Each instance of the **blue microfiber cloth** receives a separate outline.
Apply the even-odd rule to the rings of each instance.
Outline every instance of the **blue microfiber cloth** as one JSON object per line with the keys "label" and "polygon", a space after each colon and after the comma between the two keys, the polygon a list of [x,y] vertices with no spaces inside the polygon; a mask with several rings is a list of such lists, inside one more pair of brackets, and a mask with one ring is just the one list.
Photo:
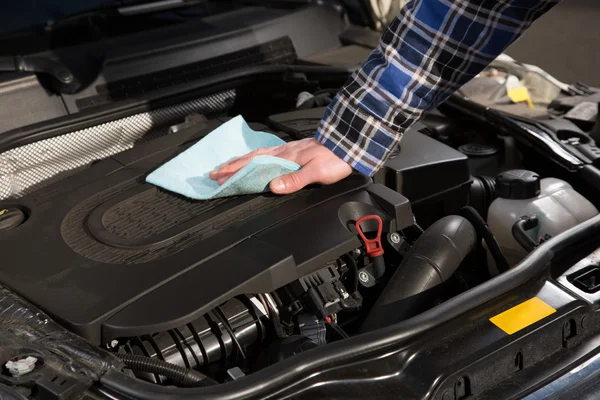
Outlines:
{"label": "blue microfiber cloth", "polygon": [[275,178],[298,170],[301,166],[287,160],[272,156],[257,156],[221,186],[209,177],[209,173],[228,161],[260,148],[276,146],[284,144],[283,140],[272,134],[252,130],[241,116],[237,116],[219,127],[195,144],[148,175],[146,181],[152,184],[195,200],[201,200],[245,194],[261,193],[268,190],[269,183]]}

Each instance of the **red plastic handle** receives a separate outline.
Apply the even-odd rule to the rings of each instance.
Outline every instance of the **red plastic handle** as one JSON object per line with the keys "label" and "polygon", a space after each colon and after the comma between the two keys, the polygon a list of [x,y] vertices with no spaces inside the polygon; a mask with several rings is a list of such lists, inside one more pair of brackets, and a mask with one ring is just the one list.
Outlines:
{"label": "red plastic handle", "polygon": [[[381,218],[376,215],[367,215],[357,220],[355,225],[358,233],[365,245],[367,255],[372,258],[380,256],[384,254],[383,245],[382,247],[381,239],[383,223]],[[367,239],[360,227],[361,223],[368,220],[374,220],[378,221],[378,228],[376,237],[373,239]]]}

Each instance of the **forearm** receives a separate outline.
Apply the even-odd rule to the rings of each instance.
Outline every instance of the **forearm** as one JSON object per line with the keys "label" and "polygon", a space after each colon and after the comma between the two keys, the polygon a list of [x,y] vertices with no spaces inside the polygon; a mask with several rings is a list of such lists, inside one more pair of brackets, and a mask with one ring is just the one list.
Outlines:
{"label": "forearm", "polygon": [[375,49],[360,69],[354,73],[326,110],[316,136],[319,141],[364,175],[373,175],[384,163],[389,153],[399,142],[403,132],[417,121],[427,112],[435,108],[463,85],[479,73],[511,44],[538,18],[561,0],[414,0],[404,7],[382,36],[379,47]]}

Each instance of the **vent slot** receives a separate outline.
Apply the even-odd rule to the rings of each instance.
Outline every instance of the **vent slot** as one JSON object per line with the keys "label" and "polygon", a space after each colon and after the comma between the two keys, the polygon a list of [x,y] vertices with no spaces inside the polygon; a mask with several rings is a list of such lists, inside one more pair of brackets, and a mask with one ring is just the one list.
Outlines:
{"label": "vent slot", "polygon": [[297,57],[291,38],[285,37],[267,43],[221,56],[215,58],[139,76],[111,82],[96,86],[98,95],[77,99],[76,104],[79,110],[121,100],[141,96],[160,89],[186,83],[213,76],[226,72],[254,65],[269,64],[292,64],[296,61]]}

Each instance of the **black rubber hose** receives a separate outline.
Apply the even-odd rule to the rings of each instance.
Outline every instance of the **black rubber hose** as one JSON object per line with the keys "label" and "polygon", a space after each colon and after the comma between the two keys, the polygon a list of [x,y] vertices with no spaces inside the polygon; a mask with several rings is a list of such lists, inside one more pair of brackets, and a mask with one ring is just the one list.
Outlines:
{"label": "black rubber hose", "polygon": [[173,381],[177,384],[185,386],[209,386],[215,383],[212,380],[203,374],[195,370],[186,368],[158,359],[144,356],[126,353],[118,353],[119,358],[123,361],[127,368],[131,369],[132,371],[145,372],[163,376]]}
{"label": "black rubber hose", "polygon": [[478,176],[472,178],[472,182],[469,195],[469,203],[481,216],[487,215],[488,210],[493,200],[495,200],[497,196],[495,188],[495,178],[487,176]]}
{"label": "black rubber hose", "polygon": [[509,267],[508,261],[507,261],[494,236],[486,223],[481,216],[473,207],[468,206],[461,209],[460,215],[467,219],[474,227],[479,237],[483,238],[487,246],[490,253],[493,258],[499,272],[502,273],[508,271]]}
{"label": "black rubber hose", "polygon": [[432,225],[420,236],[395,272],[375,303],[361,328],[363,332],[375,330],[401,321],[417,314],[426,303],[424,299],[430,294],[426,291],[442,283],[451,277],[467,255],[474,249],[477,236],[473,225],[466,219],[460,216],[449,216],[441,219]]}
{"label": "black rubber hose", "polygon": [[385,261],[383,256],[378,256],[371,259],[373,270],[373,275],[375,279],[379,279],[380,278],[384,275],[386,268]]}
{"label": "black rubber hose", "polygon": [[341,260],[345,263],[347,267],[350,271],[349,288],[350,293],[355,293],[358,289],[358,267],[356,262],[353,257],[349,254],[345,254],[341,256]]}
{"label": "black rubber hose", "polygon": [[536,216],[523,216],[513,224],[511,231],[514,238],[521,247],[528,252],[532,251],[537,247],[538,243],[530,237],[526,232],[538,226],[539,222]]}

